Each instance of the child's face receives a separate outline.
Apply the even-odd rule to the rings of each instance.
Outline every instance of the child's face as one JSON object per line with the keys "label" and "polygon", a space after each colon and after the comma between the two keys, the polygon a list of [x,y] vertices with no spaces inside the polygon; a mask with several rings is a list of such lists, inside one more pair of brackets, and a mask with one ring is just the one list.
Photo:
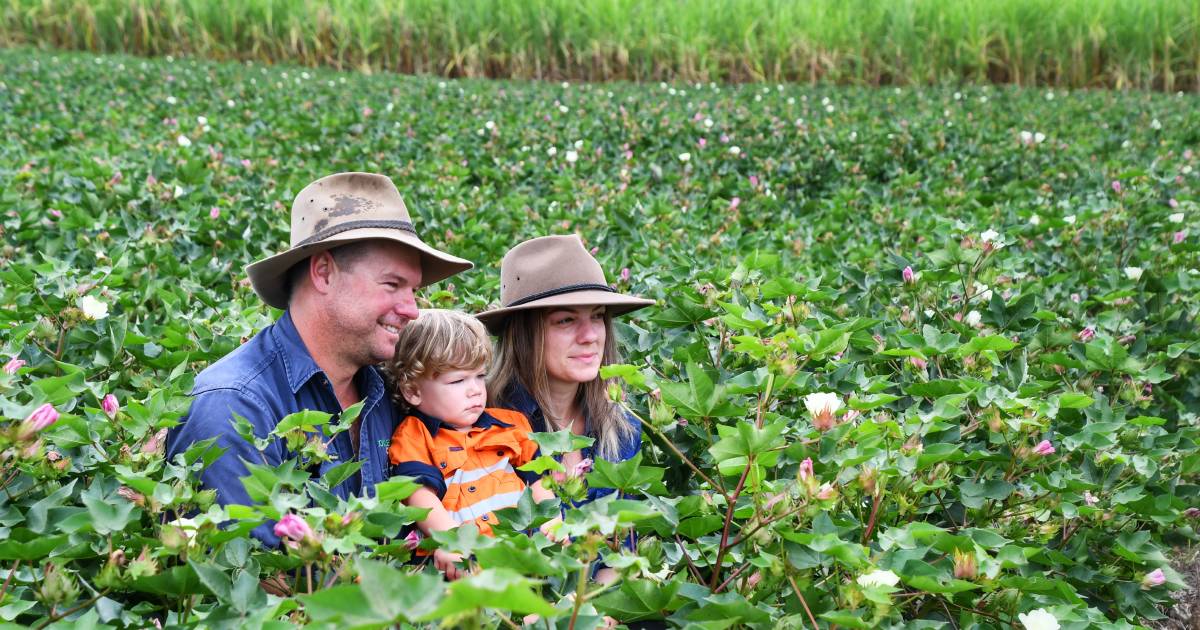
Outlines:
{"label": "child's face", "polygon": [[472,369],[457,369],[441,374],[434,378],[421,378],[416,380],[413,387],[406,388],[404,396],[409,403],[424,413],[437,418],[455,429],[464,430],[472,426],[483,412],[486,399],[485,375],[486,371],[484,367]]}

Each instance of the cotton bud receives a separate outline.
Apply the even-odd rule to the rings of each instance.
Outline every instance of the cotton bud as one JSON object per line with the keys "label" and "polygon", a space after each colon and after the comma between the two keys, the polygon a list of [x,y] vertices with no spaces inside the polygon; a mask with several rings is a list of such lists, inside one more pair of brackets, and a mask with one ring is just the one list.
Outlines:
{"label": "cotton bud", "polygon": [[1165,575],[1161,569],[1156,569],[1144,575],[1142,582],[1143,588],[1151,588],[1160,586],[1166,582],[1166,578]]}
{"label": "cotton bud", "polygon": [[956,579],[973,580],[978,574],[976,555],[971,551],[964,552],[956,549],[953,551],[954,567],[953,574]]}
{"label": "cotton bud", "polygon": [[837,489],[831,484],[827,482],[828,483],[822,484],[815,495],[816,499],[824,501],[835,499],[838,495]]}
{"label": "cotton bud", "polygon": [[409,532],[406,536],[403,541],[404,546],[410,551],[416,550],[421,540],[420,536],[415,530]]}
{"label": "cotton bud", "polygon": [[657,402],[652,402],[650,406],[650,411],[651,423],[657,427],[663,427],[673,422],[675,418],[674,410],[668,404]]}
{"label": "cotton bud", "polygon": [[902,278],[904,283],[910,285],[915,284],[915,274],[911,266],[905,266],[902,271]]}
{"label": "cotton bud", "polygon": [[80,592],[73,575],[54,562],[49,562],[43,568],[43,574],[42,581],[36,592],[38,599],[49,608],[53,609],[61,604],[75,601],[78,597]]}
{"label": "cotton bud", "polygon": [[164,428],[154,434],[143,443],[141,450],[142,453],[155,456],[159,456],[163,455],[165,442],[168,430]]}
{"label": "cotton bud", "polygon": [[1049,440],[1041,440],[1033,449],[1032,453],[1041,456],[1046,456],[1054,454],[1056,452],[1054,447]]}
{"label": "cotton bud", "polygon": [[46,403],[34,410],[26,420],[22,422],[18,431],[17,439],[22,442],[27,441],[32,439],[44,429],[57,421],[60,415],[58,411],[51,404]]}
{"label": "cotton bud", "polygon": [[1095,329],[1091,326],[1085,326],[1077,335],[1077,337],[1080,341],[1085,343],[1091,340],[1095,337]]}
{"label": "cotton bud", "polygon": [[111,419],[114,419],[119,410],[120,406],[118,401],[114,394],[109,393],[102,399],[101,404],[102,409],[107,416]]}
{"label": "cotton bud", "polygon": [[923,444],[920,435],[916,434],[910,436],[901,447],[901,452],[906,455],[918,454],[923,451]]}
{"label": "cotton bud", "polygon": [[144,495],[126,486],[121,486],[116,493],[123,498],[140,507],[145,507],[146,499]]}
{"label": "cotton bud", "polygon": [[1182,514],[1187,518],[1191,518],[1193,519],[1200,518],[1200,508],[1194,507],[1188,507]]}
{"label": "cotton bud", "polygon": [[860,484],[868,495],[874,495],[877,487],[877,470],[869,466],[865,466],[859,471],[858,479]]}

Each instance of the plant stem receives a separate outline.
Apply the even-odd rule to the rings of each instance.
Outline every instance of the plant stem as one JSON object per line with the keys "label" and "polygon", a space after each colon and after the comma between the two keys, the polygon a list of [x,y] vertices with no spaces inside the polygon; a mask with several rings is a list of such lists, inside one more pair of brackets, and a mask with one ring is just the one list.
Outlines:
{"label": "plant stem", "polygon": [[710,589],[715,591],[720,579],[721,567],[724,557],[730,547],[728,543],[729,537],[729,531],[736,506],[736,500],[740,495],[750,471],[754,466],[754,456],[750,455],[733,493],[731,499],[727,501],[727,507],[720,544],[714,565],[714,571],[710,583]]}
{"label": "plant stem", "polygon": [[786,572],[785,576],[802,605],[814,630],[818,629],[819,627],[812,612],[806,600],[791,574],[790,572]]}
{"label": "plant stem", "polygon": [[35,626],[35,630],[40,630],[58,621],[94,604],[94,603],[107,594],[108,590],[97,592],[92,598],[60,613],[56,612],[52,609],[51,614],[48,618],[39,625]]}
{"label": "plant stem", "polygon": [[588,579],[589,571],[594,559],[589,559],[581,569],[578,578],[572,612],[568,627],[569,630],[574,630],[580,609],[586,598],[586,587]]}
{"label": "plant stem", "polygon": [[13,576],[18,569],[22,561],[18,558],[14,563],[7,576],[2,586],[0,586],[0,601],[3,601]]}
{"label": "plant stem", "polygon": [[702,479],[712,487],[722,494],[729,501],[729,495],[722,485],[712,479],[698,468],[688,457],[678,450],[671,440],[661,433],[659,429],[646,421],[635,412],[629,411],[628,413],[636,419],[643,427],[648,429],[654,434],[658,436],[667,447],[671,451],[687,466]]}

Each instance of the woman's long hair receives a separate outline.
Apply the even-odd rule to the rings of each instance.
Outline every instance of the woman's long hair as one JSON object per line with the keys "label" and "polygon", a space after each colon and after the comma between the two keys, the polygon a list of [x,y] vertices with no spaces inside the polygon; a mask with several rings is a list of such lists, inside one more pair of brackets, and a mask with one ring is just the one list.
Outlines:
{"label": "woman's long hair", "polygon": [[[549,381],[544,358],[544,309],[531,309],[515,312],[507,317],[500,332],[497,350],[487,381],[490,406],[503,407],[508,405],[506,398],[514,383],[521,383],[532,395],[547,421],[548,427],[565,424],[571,419],[552,416],[549,405]],[[611,461],[619,457],[622,444],[632,439],[636,430],[627,420],[621,407],[610,400],[608,390],[615,380],[597,377],[591,381],[579,384],[576,400],[596,441],[594,445],[598,456]],[[611,316],[606,313],[604,317],[605,339],[601,361],[601,366],[620,362]]]}

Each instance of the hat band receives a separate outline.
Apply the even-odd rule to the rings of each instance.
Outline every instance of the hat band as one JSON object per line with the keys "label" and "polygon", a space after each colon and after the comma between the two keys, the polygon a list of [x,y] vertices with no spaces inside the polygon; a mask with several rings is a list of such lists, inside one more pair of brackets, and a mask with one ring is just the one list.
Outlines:
{"label": "hat band", "polygon": [[604,284],[594,284],[587,283],[583,284],[578,284],[568,285],[526,296],[511,303],[505,306],[505,308],[520,306],[538,300],[567,293],[588,290],[598,290],[612,293],[616,293],[616,290],[609,286]]}
{"label": "hat band", "polygon": [[318,242],[347,231],[359,229],[395,229],[408,232],[416,236],[415,228],[411,222],[402,220],[359,220],[345,222],[318,232],[298,243],[295,247],[300,248]]}

